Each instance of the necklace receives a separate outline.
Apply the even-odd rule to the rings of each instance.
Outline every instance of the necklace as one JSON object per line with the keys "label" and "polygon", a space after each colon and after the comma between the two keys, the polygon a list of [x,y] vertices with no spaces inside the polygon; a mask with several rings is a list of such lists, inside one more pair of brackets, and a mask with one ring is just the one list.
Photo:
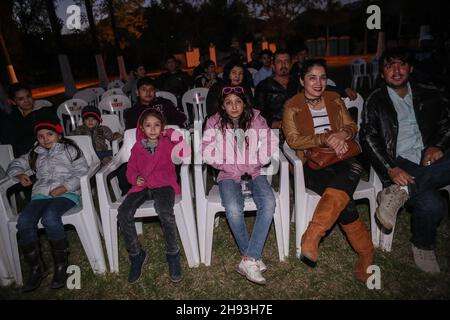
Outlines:
{"label": "necklace", "polygon": [[311,105],[314,106],[318,105],[322,100],[322,96],[319,97],[314,99],[310,99],[306,97],[305,96],[305,101],[306,103]]}

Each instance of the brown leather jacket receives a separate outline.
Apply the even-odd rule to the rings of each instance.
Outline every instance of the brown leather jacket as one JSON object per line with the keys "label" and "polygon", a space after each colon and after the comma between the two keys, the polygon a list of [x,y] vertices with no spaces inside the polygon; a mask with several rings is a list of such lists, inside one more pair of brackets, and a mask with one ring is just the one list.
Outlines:
{"label": "brown leather jacket", "polygon": [[[306,106],[304,92],[302,91],[290,99],[285,103],[283,115],[282,126],[286,141],[291,148],[296,151],[297,156],[305,163],[304,151],[313,147],[325,145],[326,133],[319,134],[315,134],[312,116],[308,106]],[[353,120],[339,94],[329,91],[325,91],[323,95],[332,131],[336,132],[344,130],[350,134],[350,139],[354,139],[358,130],[357,126]]]}

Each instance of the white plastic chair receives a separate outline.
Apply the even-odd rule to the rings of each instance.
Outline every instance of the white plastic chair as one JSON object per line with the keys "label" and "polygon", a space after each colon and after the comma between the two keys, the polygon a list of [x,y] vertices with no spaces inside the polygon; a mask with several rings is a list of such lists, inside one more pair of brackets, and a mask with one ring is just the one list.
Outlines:
{"label": "white plastic chair", "polygon": [[11,262],[10,262],[6,253],[6,248],[4,248],[4,242],[0,240],[0,287],[11,285],[14,281],[14,277],[13,275]]}
{"label": "white plastic chair", "polygon": [[[215,216],[219,212],[226,210],[222,205],[218,185],[214,185],[208,193],[206,190],[206,180],[207,166],[203,164],[194,164],[194,170],[197,219],[197,225],[199,238],[201,262],[207,266],[211,265],[212,248]],[[279,167],[280,183],[279,192],[274,191],[276,202],[276,207],[274,217],[274,223],[277,243],[279,256],[279,261],[285,261],[289,254],[289,173],[288,162],[280,150],[276,155],[280,159],[273,159],[279,162]],[[245,204],[244,211],[256,211],[256,205],[252,199],[246,199]]]}
{"label": "white plastic chair", "polygon": [[[90,168],[88,173],[80,179],[81,187],[81,205],[72,208],[63,215],[62,220],[64,225],[70,224],[74,226],[76,230],[94,273],[104,273],[106,269],[105,261],[102,247],[100,239],[99,228],[96,212],[92,197],[92,192],[90,184],[90,180],[99,168],[100,162],[95,153],[91,144],[90,137],[86,136],[70,136],[76,142],[85,156]],[[14,279],[18,285],[22,285],[22,274],[17,239],[17,223],[18,215],[12,211],[6,198],[6,190],[17,182],[12,179],[9,179],[0,185],[0,227],[2,239],[5,243],[7,254],[12,263]],[[38,228],[44,228],[40,222]],[[7,234],[5,234],[5,225],[7,228]]]}
{"label": "white plastic chair", "polygon": [[125,128],[124,111],[132,106],[129,98],[124,95],[112,95],[101,100],[98,109],[104,114],[114,114],[118,116],[121,124],[123,128]]}
{"label": "white plastic chair", "polygon": [[53,105],[50,101],[42,99],[38,99],[40,100],[34,100],[33,112],[40,109],[44,107],[52,107]]}
{"label": "white plastic chair", "polygon": [[84,89],[84,90],[79,91],[74,94],[73,99],[79,99],[83,100],[89,105],[93,106],[97,106],[98,98],[97,94],[92,91],[93,90],[88,89]]}
{"label": "white plastic chair", "polygon": [[173,103],[176,108],[178,105],[177,99],[175,95],[170,92],[166,91],[157,91],[156,94],[157,97],[161,97],[169,100]]}
{"label": "white plastic chair", "polygon": [[367,64],[365,60],[361,58],[357,58],[352,60],[351,64],[351,68],[352,80],[351,88],[355,90],[358,88],[359,80],[361,80],[361,87],[363,84],[364,78],[367,78],[369,83],[369,87],[371,88],[372,87],[371,80],[371,75],[368,74],[367,69]]}
{"label": "white plastic chair", "polygon": [[343,101],[345,103],[346,107],[349,111],[349,112],[354,108],[356,108],[357,112],[357,120],[356,122],[358,126],[358,137],[359,135],[359,130],[361,125],[362,119],[362,113],[364,104],[364,100],[361,95],[357,92],[357,98],[354,100],[352,100],[348,97],[344,98]]}
{"label": "white plastic chair", "polygon": [[[109,262],[111,272],[119,272],[118,251],[118,244],[117,219],[118,209],[125,197],[120,197],[114,203],[108,190],[108,183],[107,179],[108,175],[118,168],[130,158],[131,150],[135,142],[136,129],[130,129],[125,131],[124,144],[117,155],[113,157],[112,161],[98,172],[96,176],[97,185],[99,196],[99,202],[104,235]],[[200,261],[198,250],[198,244],[196,227],[192,199],[192,191],[189,182],[189,164],[182,164],[180,172],[181,178],[181,185],[182,195],[175,198],[174,212],[177,226],[189,267],[195,267],[199,265]],[[154,200],[147,201],[136,211],[135,218],[157,216],[154,206]]]}
{"label": "white plastic chair", "polygon": [[[6,171],[9,165],[9,164],[14,158],[13,150],[11,145],[0,145],[0,166]],[[17,211],[16,199],[14,195],[12,195],[10,199],[10,202],[12,207],[14,211]],[[7,175],[2,179],[0,179],[0,183],[3,181],[8,179]],[[23,200],[24,198],[25,200],[25,196],[23,192],[22,191],[20,194]]]}
{"label": "white plastic chair", "polygon": [[[71,99],[64,102],[58,106],[57,111],[57,115],[64,129],[64,133],[67,134],[72,131],[76,129],[77,125],[82,124],[82,109],[89,104],[83,100],[79,99]],[[67,116],[70,120],[70,128],[67,127]]]}
{"label": "white plastic chair", "polygon": [[124,82],[121,80],[114,80],[110,82],[109,83],[107,89],[110,90],[108,89],[118,88],[122,88],[124,86]]}
{"label": "white plastic chair", "polygon": [[247,69],[250,73],[253,79],[254,75],[255,74],[259,71],[257,69],[253,68],[247,68]]}
{"label": "white plastic chair", "polygon": [[92,88],[88,88],[83,90],[84,91],[93,93],[96,97],[95,106],[97,107],[100,101],[102,96],[105,91],[102,87],[96,87]]}
{"label": "white plastic chair", "polygon": [[[106,126],[111,129],[113,133],[117,132],[123,135],[124,131],[124,130],[117,115],[113,114],[103,114],[102,117],[102,125]],[[114,156],[119,150],[119,142],[123,140],[124,139],[117,139],[112,141],[111,146],[112,151]]]}
{"label": "white plastic chair", "polygon": [[[284,153],[294,168],[294,204],[294,209],[296,229],[296,253],[297,257],[300,257],[301,249],[301,237],[306,230],[309,222],[312,218],[315,209],[321,197],[313,191],[306,188],[304,179],[303,166],[302,162],[291,148],[290,148],[285,141],[283,148]],[[378,178],[373,169],[371,169],[369,181],[360,180],[352,199],[356,200],[366,198],[369,200],[370,208],[372,239],[373,245],[378,246],[376,227],[374,216],[377,204],[376,201],[376,190],[380,188],[381,182]]]}
{"label": "white plastic chair", "polygon": [[[207,114],[206,109],[206,99],[209,89],[207,88],[195,88],[185,92],[182,98],[182,102],[184,113],[186,114],[187,122],[189,124],[194,121],[198,120],[203,121]],[[192,105],[193,114],[195,119],[190,120],[190,114],[188,111],[188,104]]]}
{"label": "white plastic chair", "polygon": [[327,85],[330,86],[336,87],[336,83],[332,80],[328,78],[327,79]]}
{"label": "white plastic chair", "polygon": [[100,101],[104,99],[113,95],[121,95],[126,96],[126,95],[122,90],[121,88],[113,88],[104,92],[101,97]]}

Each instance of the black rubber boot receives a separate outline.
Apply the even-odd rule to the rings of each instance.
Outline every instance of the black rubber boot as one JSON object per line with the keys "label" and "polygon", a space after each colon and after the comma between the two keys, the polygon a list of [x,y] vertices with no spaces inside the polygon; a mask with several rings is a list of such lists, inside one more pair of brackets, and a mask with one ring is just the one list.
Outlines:
{"label": "black rubber boot", "polygon": [[51,285],[52,290],[53,289],[63,288],[66,284],[67,277],[68,257],[69,252],[68,247],[68,242],[66,238],[59,240],[50,240],[51,249],[54,262],[54,273]]}
{"label": "black rubber boot", "polygon": [[42,258],[39,242],[35,242],[27,245],[20,246],[22,252],[24,256],[25,262],[29,265],[30,269],[30,273],[29,277],[22,288],[22,292],[30,292],[35,290],[39,288],[42,281],[49,273],[47,268]]}
{"label": "black rubber boot", "polygon": [[180,261],[180,256],[179,251],[175,253],[167,253],[166,255],[168,263],[169,269],[169,275],[172,282],[178,282],[182,280],[182,273]]}

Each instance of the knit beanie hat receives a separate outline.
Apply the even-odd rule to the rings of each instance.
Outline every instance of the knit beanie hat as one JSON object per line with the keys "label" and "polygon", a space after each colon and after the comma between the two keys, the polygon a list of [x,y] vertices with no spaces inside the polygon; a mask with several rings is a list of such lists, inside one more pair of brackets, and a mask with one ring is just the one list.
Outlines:
{"label": "knit beanie hat", "polygon": [[88,117],[93,117],[97,119],[100,124],[102,122],[101,113],[99,109],[93,106],[89,106],[89,105],[82,109],[82,116],[83,120]]}
{"label": "knit beanie hat", "polygon": [[33,128],[35,135],[39,129],[46,129],[54,131],[59,134],[63,134],[63,128],[60,124],[58,117],[55,114],[46,112],[40,112],[35,119]]}

